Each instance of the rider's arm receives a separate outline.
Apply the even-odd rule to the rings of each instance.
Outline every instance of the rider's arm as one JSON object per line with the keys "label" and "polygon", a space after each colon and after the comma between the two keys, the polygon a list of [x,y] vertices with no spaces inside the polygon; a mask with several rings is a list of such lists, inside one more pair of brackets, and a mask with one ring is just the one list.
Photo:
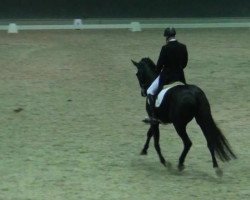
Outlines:
{"label": "rider's arm", "polygon": [[157,62],[156,69],[157,73],[160,73],[165,63],[165,57],[166,55],[164,46],[163,46],[160,52],[160,54]]}
{"label": "rider's arm", "polygon": [[186,46],[184,46],[184,52],[183,65],[183,69],[187,66],[188,60],[188,54]]}

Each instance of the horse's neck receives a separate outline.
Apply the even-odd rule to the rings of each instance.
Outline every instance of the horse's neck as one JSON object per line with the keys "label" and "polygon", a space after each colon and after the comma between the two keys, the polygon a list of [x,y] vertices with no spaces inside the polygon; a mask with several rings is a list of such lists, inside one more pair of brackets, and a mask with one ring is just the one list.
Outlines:
{"label": "horse's neck", "polygon": [[152,74],[150,78],[150,82],[152,83],[157,77],[157,75],[153,74]]}
{"label": "horse's neck", "polygon": [[156,72],[150,71],[149,75],[149,79],[151,83],[159,76],[155,73]]}
{"label": "horse's neck", "polygon": [[153,62],[153,61],[148,62],[150,61],[148,61],[146,65],[147,65],[146,69],[147,75],[148,73],[147,77],[149,78],[147,78],[150,82],[151,83],[156,79],[158,75],[153,69],[157,68],[156,67],[154,63]]}

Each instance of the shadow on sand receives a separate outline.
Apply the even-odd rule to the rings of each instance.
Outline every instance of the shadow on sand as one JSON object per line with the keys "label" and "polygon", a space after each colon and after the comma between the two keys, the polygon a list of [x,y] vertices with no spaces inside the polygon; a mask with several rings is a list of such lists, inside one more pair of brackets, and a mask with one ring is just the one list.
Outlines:
{"label": "shadow on sand", "polygon": [[186,167],[183,171],[179,171],[176,164],[171,163],[171,166],[165,167],[162,165],[157,161],[145,161],[145,159],[141,158],[137,159],[139,160],[132,160],[131,163],[131,167],[139,173],[150,173],[150,177],[149,175],[148,178],[154,178],[152,179],[160,178],[165,177],[163,178],[175,177],[179,179],[200,180],[215,183],[222,183],[224,179],[222,178],[224,177],[217,177],[213,169],[210,169],[208,172],[197,169],[195,169],[190,166]]}

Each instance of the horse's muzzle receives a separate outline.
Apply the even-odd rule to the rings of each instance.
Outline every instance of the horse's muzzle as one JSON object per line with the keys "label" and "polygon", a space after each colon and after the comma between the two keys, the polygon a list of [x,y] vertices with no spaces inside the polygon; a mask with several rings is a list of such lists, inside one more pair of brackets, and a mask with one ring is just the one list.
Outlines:
{"label": "horse's muzzle", "polygon": [[146,97],[147,96],[146,91],[145,89],[141,89],[141,96]]}

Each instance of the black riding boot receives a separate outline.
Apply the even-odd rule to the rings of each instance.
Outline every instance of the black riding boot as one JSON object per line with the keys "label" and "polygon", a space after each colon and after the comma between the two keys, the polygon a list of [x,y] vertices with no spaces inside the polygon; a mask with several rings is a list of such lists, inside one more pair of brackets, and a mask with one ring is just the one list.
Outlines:
{"label": "black riding boot", "polygon": [[149,108],[151,116],[150,118],[150,122],[154,124],[158,123],[158,121],[156,117],[155,111],[155,107],[156,95],[152,95],[148,94],[147,96],[149,103]]}

